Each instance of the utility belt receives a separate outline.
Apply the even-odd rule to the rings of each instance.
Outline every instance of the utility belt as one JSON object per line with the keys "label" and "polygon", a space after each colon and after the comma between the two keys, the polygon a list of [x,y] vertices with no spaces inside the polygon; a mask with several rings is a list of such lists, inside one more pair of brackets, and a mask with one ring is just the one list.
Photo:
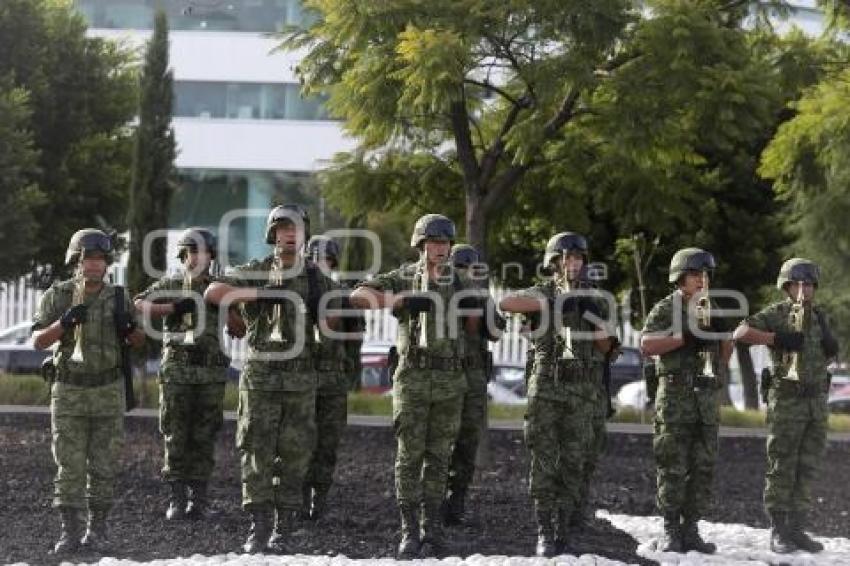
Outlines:
{"label": "utility belt", "polygon": [[166,356],[190,366],[201,367],[228,367],[230,364],[230,359],[220,351],[211,352],[201,347],[169,345]]}
{"label": "utility belt", "polygon": [[455,357],[432,356],[425,353],[411,353],[403,359],[405,360],[404,366],[416,369],[446,371],[462,371],[467,369],[467,359]]}
{"label": "utility belt", "polygon": [[715,376],[709,376],[700,374],[682,373],[668,373],[660,375],[660,378],[668,388],[684,388],[696,390],[719,390],[722,386],[721,380]]}
{"label": "utility belt", "polygon": [[579,359],[562,359],[554,361],[554,364],[548,365],[543,364],[538,374],[542,377],[553,377],[556,381],[569,382],[591,382],[596,380],[595,371],[600,364],[594,361],[586,362]]}
{"label": "utility belt", "polygon": [[308,358],[294,358],[296,359],[282,360],[259,360],[271,370],[283,372],[306,372],[314,370],[313,360]]}
{"label": "utility belt", "polygon": [[792,381],[784,378],[778,380],[777,391],[780,397],[815,398],[827,393],[827,386],[825,383],[811,382],[806,382]]}
{"label": "utility belt", "polygon": [[74,373],[60,370],[56,372],[55,380],[59,383],[63,383],[71,385],[87,387],[98,387],[113,383],[122,377],[121,371],[118,367],[96,373],[87,372],[85,373]]}

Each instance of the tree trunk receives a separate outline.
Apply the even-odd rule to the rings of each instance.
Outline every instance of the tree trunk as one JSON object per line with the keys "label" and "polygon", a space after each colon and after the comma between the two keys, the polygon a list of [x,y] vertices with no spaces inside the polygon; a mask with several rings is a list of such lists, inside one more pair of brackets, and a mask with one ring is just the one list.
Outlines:
{"label": "tree trunk", "polygon": [[485,259],[487,255],[486,244],[487,224],[486,213],[483,206],[481,192],[475,187],[471,188],[467,186],[466,195],[465,219],[466,221],[466,238],[467,242],[478,250]]}
{"label": "tree trunk", "polygon": [[736,351],[741,372],[742,385],[745,407],[748,409],[759,409],[759,404],[758,385],[752,359],[748,345],[740,343],[735,343]]}

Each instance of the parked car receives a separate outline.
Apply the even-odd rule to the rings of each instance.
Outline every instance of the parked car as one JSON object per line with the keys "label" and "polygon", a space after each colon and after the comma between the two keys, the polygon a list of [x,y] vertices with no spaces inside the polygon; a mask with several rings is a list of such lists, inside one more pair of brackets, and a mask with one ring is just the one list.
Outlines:
{"label": "parked car", "polygon": [[612,396],[616,394],[624,385],[641,380],[643,376],[642,374],[643,356],[638,348],[623,346],[621,349],[621,354],[611,365]]}
{"label": "parked car", "polygon": [[828,400],[828,405],[830,413],[846,414],[850,415],[850,385],[844,385],[836,389],[833,389],[830,394]]}
{"label": "parked car", "polygon": [[[619,391],[614,400],[614,408],[629,407],[637,409],[645,409],[648,403],[648,399],[646,389],[646,382],[642,379],[624,385]],[[729,383],[729,392],[732,404],[736,409],[741,410],[745,409],[742,386],[740,382],[736,383]]]}
{"label": "parked car", "polygon": [[360,391],[379,394],[385,393],[390,390],[392,386],[392,377],[389,373],[389,353],[390,349],[395,344],[388,342],[370,342],[362,344],[361,353],[361,362],[362,368],[360,382]]}
{"label": "parked car", "polygon": [[488,397],[491,402],[498,404],[509,404],[514,405],[527,403],[527,396],[525,376],[525,366],[521,365],[503,364],[494,365],[493,374],[488,384]]}
{"label": "parked car", "polygon": [[0,331],[0,371],[10,373],[40,373],[42,361],[53,353],[49,350],[38,350],[34,347],[31,333],[32,321],[27,320]]}

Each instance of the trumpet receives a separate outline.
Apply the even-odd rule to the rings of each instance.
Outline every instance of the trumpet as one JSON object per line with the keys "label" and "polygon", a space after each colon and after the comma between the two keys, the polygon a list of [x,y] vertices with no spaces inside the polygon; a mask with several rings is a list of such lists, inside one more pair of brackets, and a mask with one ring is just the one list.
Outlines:
{"label": "trumpet", "polygon": [[[272,331],[269,338],[270,342],[278,343],[282,343],[286,342],[281,330],[282,316],[282,305],[276,302],[273,306],[269,322],[272,327]],[[274,252],[274,258],[269,277],[269,283],[274,286],[282,285],[283,281],[283,267],[279,258],[280,249],[276,246]]]}
{"label": "trumpet", "polygon": [[[573,344],[571,332],[571,327],[567,324],[562,324],[560,331],[562,337],[564,341],[564,347],[562,353],[561,359],[568,360],[572,360],[576,358],[573,350]],[[562,289],[564,293],[570,293],[573,287],[568,277],[565,277],[563,287]]]}
{"label": "trumpet", "polygon": [[[709,329],[711,325],[711,307],[709,295],[709,282],[707,272],[704,271],[702,275],[703,283],[702,295],[697,302],[696,307],[696,317],[699,329]],[[703,349],[699,354],[702,361],[702,375],[709,377],[715,377],[711,351],[707,349]]]}
{"label": "trumpet", "polygon": [[[185,332],[183,342],[186,345],[195,345],[193,326],[193,317],[191,313],[187,313],[183,315],[182,324]],[[184,274],[182,288],[185,294],[191,294],[192,288],[192,274],[187,264]]]}
{"label": "trumpet", "polygon": [[[803,302],[803,286],[800,282],[796,300],[792,306],[789,313],[789,325],[793,331],[802,333],[805,313],[805,308]],[[790,359],[790,365],[787,373],[784,378],[791,381],[800,381],[799,370],[799,352],[794,352],[789,355]]]}
{"label": "trumpet", "polygon": [[[85,297],[85,278],[83,270],[82,254],[76,271],[74,275],[74,288],[72,298],[72,306],[83,304]],[[74,362],[81,363],[84,361],[82,345],[83,341],[82,324],[77,324],[74,328],[74,335],[75,345],[70,360]]]}
{"label": "trumpet", "polygon": [[[428,312],[421,312],[419,315],[419,322],[418,320],[419,329],[418,344],[420,348],[428,348],[428,327]],[[423,260],[423,268],[420,277],[420,292],[427,293],[429,289],[429,277],[427,265],[427,260]]]}

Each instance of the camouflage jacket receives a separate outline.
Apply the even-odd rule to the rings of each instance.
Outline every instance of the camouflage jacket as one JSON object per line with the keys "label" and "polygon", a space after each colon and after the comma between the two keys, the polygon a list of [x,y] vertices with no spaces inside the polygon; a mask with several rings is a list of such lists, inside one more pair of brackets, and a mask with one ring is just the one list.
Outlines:
{"label": "camouflage jacket", "polygon": [[[829,332],[828,318],[823,308],[815,305],[813,309],[806,309],[803,324],[804,343],[802,351],[798,353],[798,371],[801,385],[813,388],[818,394],[811,396],[799,396],[785,379],[792,360],[791,354],[774,347],[770,348],[773,370],[773,378],[768,400],[769,418],[776,412],[781,412],[784,418],[807,420],[812,417],[819,418],[827,418],[828,374],[827,368],[829,361],[821,345],[825,327]],[[770,305],[745,320],[746,324],[755,329],[769,332],[790,331],[789,317],[793,301],[788,299]]]}
{"label": "camouflage jacket", "polygon": [[[273,305],[251,302],[244,303],[241,308],[247,326],[248,354],[241,376],[240,388],[245,389],[277,391],[301,391],[316,388],[317,373],[314,367],[318,348],[317,336],[318,322],[316,318],[318,303],[323,294],[338,288],[337,284],[312,265],[300,264],[289,277],[284,279],[280,289],[293,295],[281,305],[280,328],[284,341],[279,344],[270,340],[272,332]],[[255,260],[229,270],[223,281],[233,286],[261,288],[269,284],[269,277],[274,257],[269,256],[261,260]],[[328,303],[328,308],[338,308],[340,302],[335,299]]]}
{"label": "camouflage jacket", "polygon": [[[529,325],[532,330],[529,354],[533,354],[533,362],[526,364],[531,373],[528,377],[528,396],[561,401],[577,397],[585,398],[589,401],[597,398],[598,381],[605,356],[594,347],[592,335],[598,327],[582,316],[577,309],[556,313],[552,312],[557,297],[564,293],[553,278],[516,293],[520,296],[544,298],[550,306],[548,324],[543,325],[543,318],[548,315],[536,314],[528,316]],[[572,359],[564,359],[567,343],[566,328],[570,329]],[[592,298],[604,317],[605,309],[600,299]],[[560,326],[554,323],[555,316],[560,316]]]}
{"label": "camouflage jacket", "polygon": [[[220,311],[217,305],[203,302],[203,294],[209,285],[216,279],[206,275],[197,277],[192,279],[192,290],[188,293],[183,290],[183,275],[162,278],[137,295],[134,299],[148,300],[155,303],[172,302],[190,296],[197,299],[198,305],[195,314],[191,315],[191,325],[187,327],[184,323],[184,317],[166,316],[163,325],[163,342],[162,363],[159,374],[160,381],[169,383],[192,384],[219,383],[226,381],[226,369],[229,364],[229,360],[221,349],[220,338],[224,320],[220,320]],[[186,330],[191,330],[193,334],[194,346],[187,346],[184,342]]]}
{"label": "camouflage jacket", "polygon": [[[691,344],[688,344],[659,356],[656,368],[659,379],[658,389],[656,397],[656,421],[667,423],[690,423],[717,424],[719,420],[720,395],[719,390],[723,383],[719,377],[713,378],[713,386],[695,388],[695,379],[704,374],[705,360],[698,348]],[[647,317],[643,332],[647,334],[667,335],[680,333],[688,324],[688,304],[679,290],[673,292],[654,305]],[[721,371],[720,342],[715,340],[707,348],[712,369],[715,376],[719,376]],[[713,321],[716,331],[725,330],[725,326],[719,321]]]}

